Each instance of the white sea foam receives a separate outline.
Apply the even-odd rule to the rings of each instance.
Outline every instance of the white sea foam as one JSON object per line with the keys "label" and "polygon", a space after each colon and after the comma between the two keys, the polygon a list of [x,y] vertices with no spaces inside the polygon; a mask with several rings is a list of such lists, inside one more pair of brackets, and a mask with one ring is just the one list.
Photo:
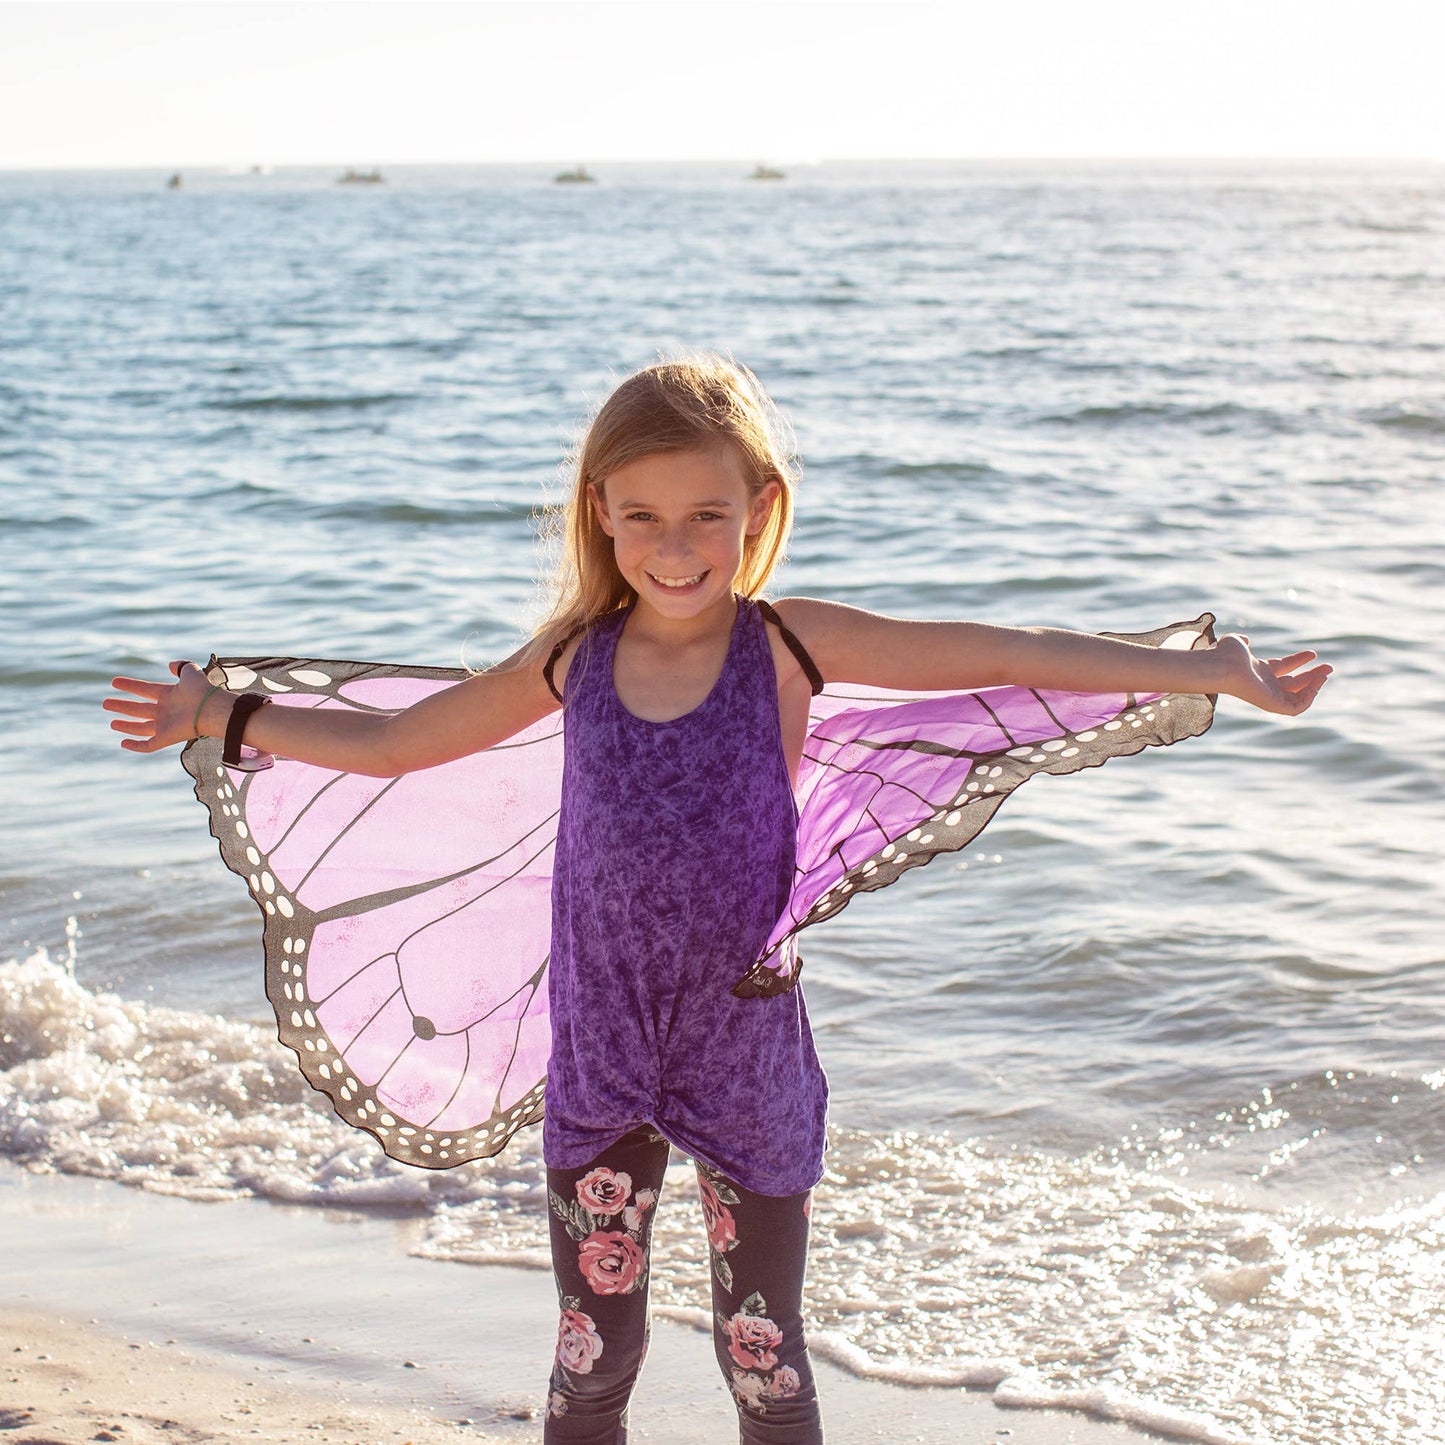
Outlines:
{"label": "white sea foam", "polygon": [[322,1106],[270,1031],[208,1015],[140,1004],[86,989],[74,976],[73,959],[56,962],[44,950],[0,966],[0,1152],[38,1167],[113,1179],[159,1192],[206,1200],[252,1195],[304,1204],[425,1205],[435,1200],[476,1196],[479,1186],[465,1175],[408,1169],[387,1159],[367,1138],[344,1126]]}
{"label": "white sea foam", "polygon": [[1097,1386],[1065,1388],[1051,1386],[1030,1375],[1017,1375],[1000,1382],[993,1395],[999,1405],[1012,1408],[1036,1408],[1077,1411],[1102,1420],[1117,1420],[1170,1439],[1197,1441],[1204,1445],[1271,1445],[1266,1440],[1222,1427],[1217,1421],[1196,1412],[1173,1409],[1115,1390]]}

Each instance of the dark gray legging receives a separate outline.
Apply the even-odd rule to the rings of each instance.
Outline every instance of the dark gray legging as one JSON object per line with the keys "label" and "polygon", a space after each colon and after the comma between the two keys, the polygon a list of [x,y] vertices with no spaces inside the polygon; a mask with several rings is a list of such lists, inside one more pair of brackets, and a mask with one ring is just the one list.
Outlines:
{"label": "dark gray legging", "polygon": [[[589,1445],[625,1445],[627,1405],[647,1346],[647,1281],[652,1224],[669,1154],[666,1140],[646,1126],[624,1136],[581,1170],[548,1170],[552,1256],[562,1311],[543,1436],[548,1445],[582,1441]],[[821,1445],[823,1438],[815,1387],[803,1333],[801,1303],[808,1237],[810,1194],[776,1197],[753,1194],[699,1163],[698,1184],[709,1242],[716,1354],[738,1410],[742,1445]]]}

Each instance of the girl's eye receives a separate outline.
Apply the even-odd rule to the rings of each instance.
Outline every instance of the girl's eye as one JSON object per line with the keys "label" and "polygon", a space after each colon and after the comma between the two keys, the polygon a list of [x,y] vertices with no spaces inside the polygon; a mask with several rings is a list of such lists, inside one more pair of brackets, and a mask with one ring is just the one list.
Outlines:
{"label": "girl's eye", "polygon": [[[624,514],[626,520],[638,522],[651,522],[656,520],[655,514],[639,511]],[[722,519],[722,514],[712,511],[705,511],[694,515],[694,520],[708,522]]]}

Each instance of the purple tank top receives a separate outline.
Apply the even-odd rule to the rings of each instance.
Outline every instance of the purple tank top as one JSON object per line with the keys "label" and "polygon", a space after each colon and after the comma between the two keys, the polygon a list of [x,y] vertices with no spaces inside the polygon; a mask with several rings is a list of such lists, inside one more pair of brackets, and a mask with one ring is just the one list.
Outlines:
{"label": "purple tank top", "polygon": [[756,1193],[783,1196],[810,1190],[822,1174],[827,1086],[814,1049],[801,990],[741,1000],[730,989],[760,953],[789,898],[795,862],[797,812],[782,747],[775,670],[762,616],[755,604],[740,597],[727,657],[714,689],[694,711],[667,723],[641,720],[623,708],[613,684],[613,657],[631,609],[601,618],[584,637],[566,676],[565,758],[552,890],[552,949],[549,972],[552,1048],[546,1086],[544,1154],[551,1168],[578,1169],[629,1130],[649,1122],[679,1148]]}

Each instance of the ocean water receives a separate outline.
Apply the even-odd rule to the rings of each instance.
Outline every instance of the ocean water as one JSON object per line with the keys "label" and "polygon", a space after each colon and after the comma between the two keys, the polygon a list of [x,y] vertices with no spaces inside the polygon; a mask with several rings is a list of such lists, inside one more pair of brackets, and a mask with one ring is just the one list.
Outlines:
{"label": "ocean water", "polygon": [[[399,170],[380,188],[335,187],[331,173],[193,174],[173,193],[158,174],[0,175],[0,1150],[25,1163],[195,1196],[418,1210],[435,1258],[541,1261],[545,1235],[536,1137],[497,1160],[438,1175],[404,1169],[333,1120],[274,1041],[259,975],[258,917],[216,852],[178,762],[121,753],[97,704],[114,672],[159,674],[170,657],[258,653],[475,662],[509,651],[537,611],[538,527],[579,421],[615,379],[664,350],[725,348],[753,367],[792,419],[806,467],[792,556],[774,591],[828,596],[896,614],[1129,631],[1212,611],[1269,654],[1316,646],[1338,669],[1312,713],[1288,722],[1225,703],[1206,738],[1022,790],[977,842],[811,931],[805,987],[833,1090],[834,1150],[817,1205],[810,1293],[820,1350],[857,1370],[922,1383],[991,1385],[1014,1404],[1075,1404],[1204,1440],[1389,1445],[1445,1437],[1445,1174],[1441,708],[1445,701],[1445,167],[831,166],[761,186],[723,167],[619,168],[580,188],[520,168]],[[658,1227],[657,1299],[683,1318],[703,1306],[695,1211],[680,1198]]]}

